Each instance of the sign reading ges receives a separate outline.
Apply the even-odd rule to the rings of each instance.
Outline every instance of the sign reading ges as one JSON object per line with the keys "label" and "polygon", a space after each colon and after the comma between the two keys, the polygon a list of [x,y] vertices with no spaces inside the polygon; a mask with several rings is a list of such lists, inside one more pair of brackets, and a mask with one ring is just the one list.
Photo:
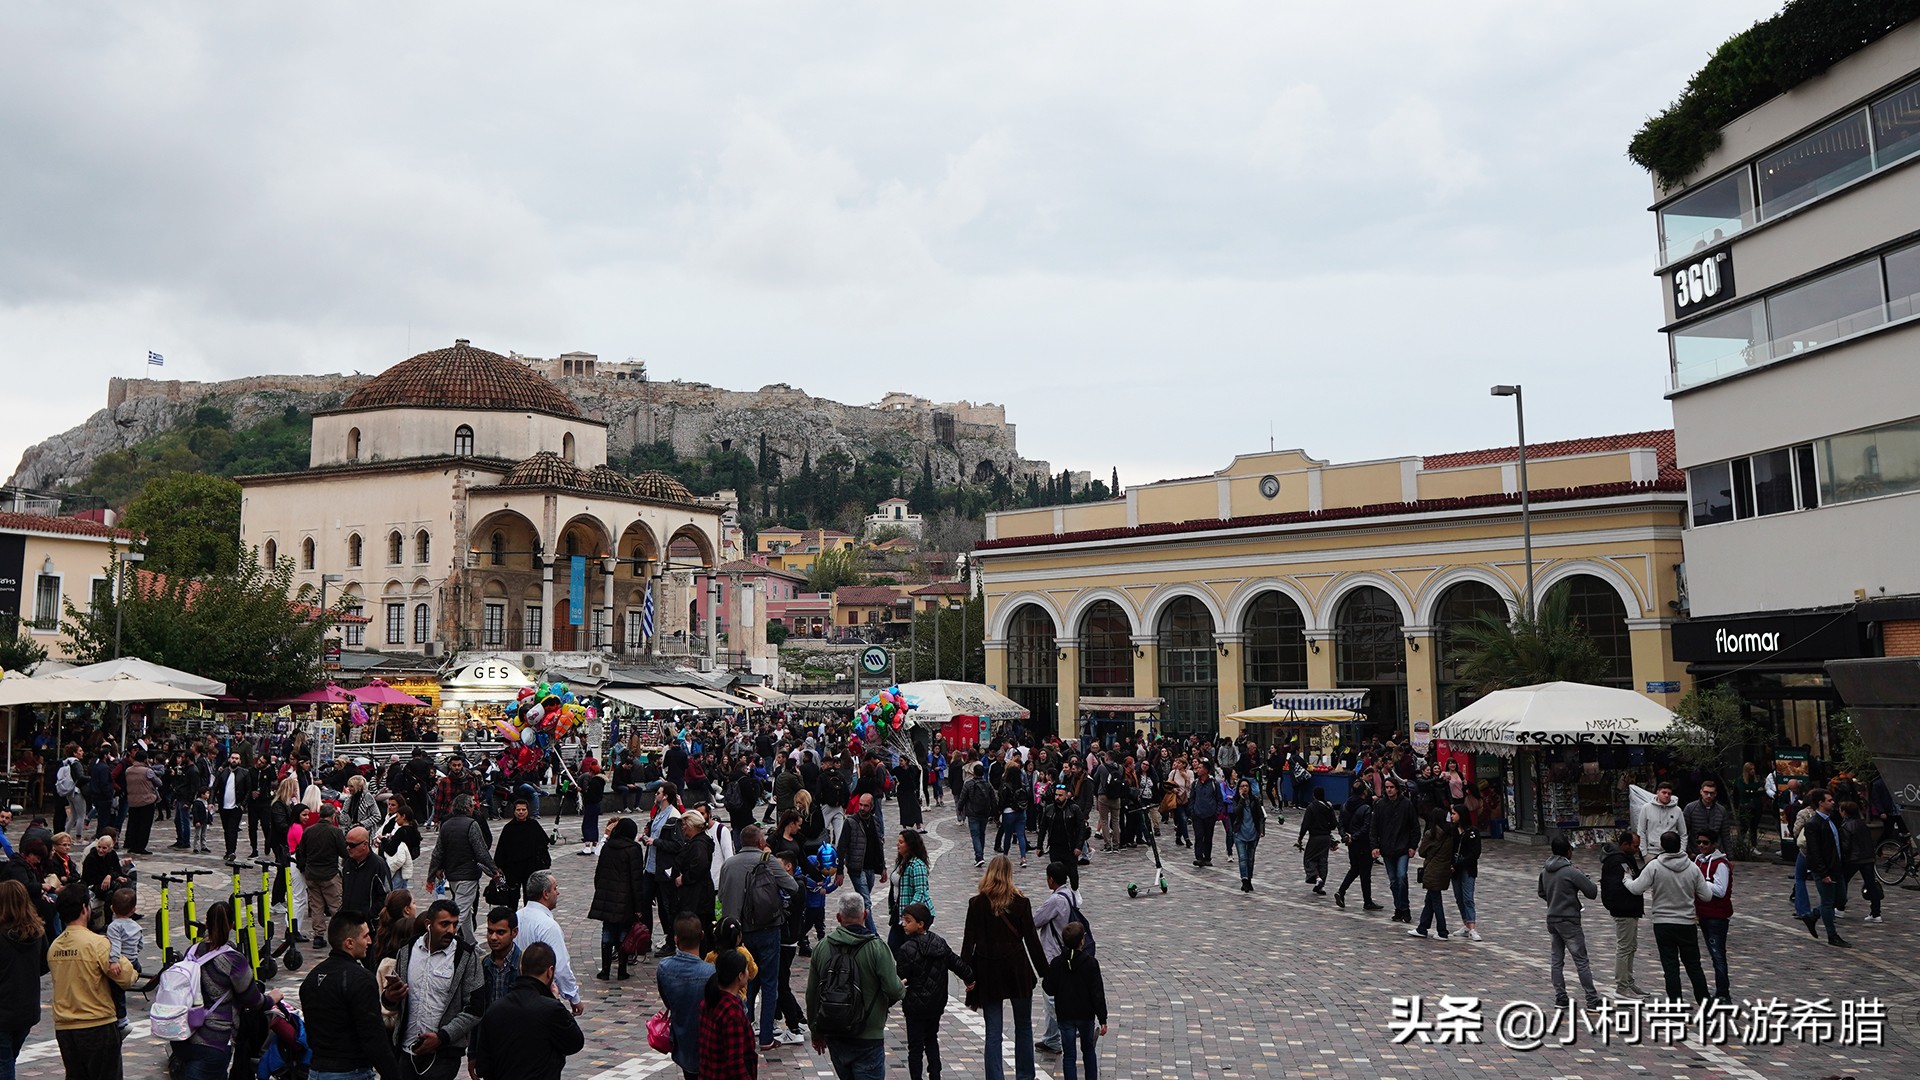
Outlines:
{"label": "sign reading ges", "polygon": [[1730,249],[1722,249],[1716,252],[1704,253],[1673,270],[1670,280],[1674,289],[1676,317],[1697,308],[1732,299],[1736,294],[1733,266]]}
{"label": "sign reading ges", "polygon": [[476,661],[460,671],[447,681],[447,685],[467,687],[479,686],[516,687],[528,685],[529,681],[523,671],[515,665],[504,661]]}

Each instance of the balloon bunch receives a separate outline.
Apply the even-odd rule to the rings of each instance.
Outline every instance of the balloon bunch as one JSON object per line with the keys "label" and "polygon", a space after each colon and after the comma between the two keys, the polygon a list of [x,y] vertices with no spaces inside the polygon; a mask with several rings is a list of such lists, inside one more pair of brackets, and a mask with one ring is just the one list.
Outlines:
{"label": "balloon bunch", "polygon": [[898,686],[894,685],[879,691],[855,712],[855,733],[867,737],[875,728],[899,730],[903,725],[907,715],[915,706],[903,696]]}
{"label": "balloon bunch", "polygon": [[363,726],[369,722],[369,715],[363,705],[357,701],[350,705],[349,714],[350,723],[356,727]]}
{"label": "balloon bunch", "polygon": [[592,706],[581,703],[565,682],[544,683],[522,688],[514,701],[504,707],[505,716],[496,722],[496,732],[509,743],[544,748],[554,739],[566,736],[576,728],[595,718],[597,714]]}

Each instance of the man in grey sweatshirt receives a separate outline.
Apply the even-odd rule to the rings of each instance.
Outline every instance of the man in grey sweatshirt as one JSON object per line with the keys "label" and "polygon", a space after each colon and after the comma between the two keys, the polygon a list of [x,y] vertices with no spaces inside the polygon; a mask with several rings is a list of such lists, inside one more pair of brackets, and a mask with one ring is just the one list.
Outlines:
{"label": "man in grey sweatshirt", "polygon": [[1538,894],[1547,906],[1547,927],[1551,941],[1551,970],[1556,1006],[1566,1007],[1570,1002],[1564,971],[1565,955],[1572,954],[1588,1008],[1598,1008],[1602,1003],[1592,975],[1581,920],[1581,897],[1598,898],[1598,887],[1581,871],[1571,864],[1571,843],[1563,837],[1552,841],[1552,856],[1546,861],[1539,877]]}
{"label": "man in grey sweatshirt", "polygon": [[1680,967],[1684,966],[1699,1002],[1707,1000],[1707,985],[1700,959],[1696,903],[1712,900],[1711,882],[1681,849],[1681,834],[1670,830],[1660,837],[1662,853],[1625,885],[1630,892],[1648,897],[1649,915],[1662,964],[1667,1000],[1681,1001]]}

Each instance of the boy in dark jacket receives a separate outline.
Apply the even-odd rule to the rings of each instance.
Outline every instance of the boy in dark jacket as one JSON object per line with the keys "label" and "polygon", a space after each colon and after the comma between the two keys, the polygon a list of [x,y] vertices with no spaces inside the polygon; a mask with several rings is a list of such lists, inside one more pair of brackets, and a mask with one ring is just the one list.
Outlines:
{"label": "boy in dark jacket", "polygon": [[1637,949],[1638,923],[1644,916],[1645,898],[1628,890],[1625,881],[1637,877],[1641,869],[1639,836],[1630,831],[1620,833],[1616,843],[1603,858],[1600,887],[1602,903],[1612,917],[1616,928],[1616,998],[1640,998],[1648,996],[1636,986],[1633,971],[1633,963]]}
{"label": "boy in dark jacket", "polygon": [[[1056,1014],[1061,1032],[1063,1072],[1066,1080],[1077,1080],[1077,1065],[1084,1064],[1086,1080],[1098,1080],[1096,1037],[1107,1034],[1108,1010],[1098,960],[1081,952],[1085,936],[1085,925],[1071,921],[1062,932],[1062,951],[1049,965],[1043,979],[1043,990],[1054,998]],[[1076,1063],[1076,1042],[1079,1046],[1081,1061]]]}
{"label": "boy in dark jacket", "polygon": [[940,1077],[939,1026],[949,999],[947,972],[951,971],[967,984],[974,982],[972,968],[955,954],[944,939],[928,929],[933,917],[925,903],[910,903],[902,910],[902,927],[907,935],[896,956],[898,971],[906,989],[902,1009],[908,1032],[908,1068],[911,1080],[922,1080],[922,1056],[926,1063],[926,1076],[933,1080]]}

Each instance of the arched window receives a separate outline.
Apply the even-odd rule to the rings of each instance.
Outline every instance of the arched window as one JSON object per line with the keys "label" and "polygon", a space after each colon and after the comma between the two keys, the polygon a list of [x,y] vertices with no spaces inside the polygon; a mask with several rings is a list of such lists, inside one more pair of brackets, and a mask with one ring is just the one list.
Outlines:
{"label": "arched window", "polygon": [[575,439],[573,434],[569,432],[563,435],[561,454],[564,460],[570,463],[575,460]]}
{"label": "arched window", "polygon": [[303,539],[301,546],[301,569],[310,571],[315,568],[315,542],[311,536]]}
{"label": "arched window", "polygon": [[1244,694],[1243,707],[1254,708],[1270,704],[1274,690],[1308,688],[1307,660],[1308,650],[1305,635],[1305,620],[1299,606],[1288,596],[1275,590],[1259,595],[1248,608],[1243,618]]}
{"label": "arched window", "polygon": [[504,565],[506,548],[506,542],[503,533],[496,531],[490,536],[490,564],[497,566]]}
{"label": "arched window", "polygon": [[346,456],[348,461],[356,461],[360,458],[361,440],[361,433],[359,427],[351,427],[347,433],[346,446]]}
{"label": "arched window", "polygon": [[474,452],[474,432],[470,425],[462,424],[457,427],[454,434],[454,453],[458,456],[471,456]]}
{"label": "arched window", "polygon": [[1627,613],[1619,595],[1609,583],[1593,574],[1578,574],[1556,583],[1548,592],[1547,599],[1551,601],[1565,595],[1569,618],[1586,632],[1607,662],[1607,672],[1600,681],[1604,685],[1633,688],[1630,632],[1626,624]]}
{"label": "arched window", "polygon": [[359,534],[350,534],[347,543],[347,562],[349,567],[361,567],[363,558],[363,541]]}
{"label": "arched window", "polygon": [[1057,731],[1058,679],[1057,647],[1052,618],[1038,605],[1026,604],[1013,614],[1007,629],[1008,695],[1032,712],[1031,730]]}
{"label": "arched window", "polygon": [[1081,697],[1127,697],[1133,695],[1133,647],[1130,621],[1118,605],[1108,600],[1100,600],[1090,606],[1080,623],[1081,657]]}
{"label": "arched window", "polygon": [[277,565],[278,557],[277,542],[269,538],[263,546],[263,560],[265,565],[270,568]]}
{"label": "arched window", "polygon": [[419,603],[414,606],[413,614],[414,634],[413,639],[415,644],[423,644],[431,641],[431,606],[427,603]]}
{"label": "arched window", "polygon": [[390,565],[398,565],[402,563],[404,556],[404,541],[401,533],[396,530],[390,533],[388,540],[388,561]]}
{"label": "arched window", "polygon": [[1165,700],[1164,727],[1167,734],[1212,733],[1217,729],[1218,711],[1217,664],[1213,618],[1201,599],[1184,595],[1171,601],[1162,612],[1156,630],[1160,664],[1160,691]]}
{"label": "arched window", "polygon": [[1498,591],[1483,582],[1465,581],[1449,587],[1436,605],[1433,618],[1436,659],[1438,670],[1438,718],[1443,719],[1480,697],[1476,688],[1463,682],[1459,670],[1467,652],[1459,635],[1468,628],[1480,624],[1482,616],[1490,616],[1504,623],[1510,616],[1509,608]]}
{"label": "arched window", "polygon": [[416,564],[426,564],[430,562],[430,533],[425,530],[420,530],[415,536],[415,556],[414,560]]}
{"label": "arched window", "polygon": [[1372,691],[1366,711],[1369,717],[1369,734],[1397,732],[1406,716],[1406,652],[1400,608],[1386,592],[1374,586],[1359,586],[1347,594],[1339,604],[1335,618],[1336,681],[1343,687],[1364,688]]}

